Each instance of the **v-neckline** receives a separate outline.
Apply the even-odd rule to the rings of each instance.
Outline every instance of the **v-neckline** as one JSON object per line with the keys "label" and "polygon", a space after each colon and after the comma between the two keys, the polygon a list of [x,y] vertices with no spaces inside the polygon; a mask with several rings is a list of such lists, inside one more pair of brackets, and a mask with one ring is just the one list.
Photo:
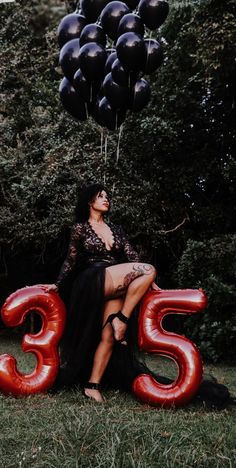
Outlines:
{"label": "v-neckline", "polygon": [[97,238],[101,241],[104,246],[106,250],[106,251],[110,252],[113,249],[115,242],[114,232],[112,230],[110,224],[112,224],[111,222],[107,222],[105,223],[109,226],[113,239],[113,243],[110,249],[107,249],[106,244],[103,240],[97,233],[94,229],[91,223],[87,220],[87,223]]}

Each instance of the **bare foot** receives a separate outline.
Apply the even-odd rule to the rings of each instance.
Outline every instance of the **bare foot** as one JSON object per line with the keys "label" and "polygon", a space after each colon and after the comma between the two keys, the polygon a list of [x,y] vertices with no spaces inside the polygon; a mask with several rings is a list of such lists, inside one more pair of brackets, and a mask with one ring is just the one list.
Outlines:
{"label": "bare foot", "polygon": [[106,401],[100,391],[95,389],[91,389],[85,388],[84,391],[85,395],[90,398],[95,400],[96,401],[100,403],[104,403]]}

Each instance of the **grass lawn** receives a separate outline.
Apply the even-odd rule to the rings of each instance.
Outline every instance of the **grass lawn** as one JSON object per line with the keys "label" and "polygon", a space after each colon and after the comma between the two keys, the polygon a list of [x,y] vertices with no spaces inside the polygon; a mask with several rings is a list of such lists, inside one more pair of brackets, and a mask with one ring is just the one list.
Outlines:
{"label": "grass lawn", "polygon": [[[83,397],[78,390],[60,392],[55,395],[35,395],[24,398],[14,398],[0,395],[1,414],[0,419],[0,468],[27,467],[39,468],[50,467],[60,468],[93,467],[133,467],[138,468],[173,467],[198,467],[217,468],[236,467],[236,406],[220,412],[208,410],[201,406],[192,404],[182,409],[163,410],[146,406],[138,402],[130,395],[125,395],[114,391],[106,392],[107,403],[103,405],[96,404]],[[30,371],[34,365],[34,357],[20,352],[20,342],[12,335],[0,335],[0,353],[8,353],[17,356],[18,368],[22,371]],[[236,395],[236,375],[235,368],[227,366],[207,366],[207,371],[211,372],[222,382],[228,385],[232,393]],[[164,358],[155,358],[153,366],[162,366],[165,375],[167,366]],[[175,371],[168,363],[169,375]]]}

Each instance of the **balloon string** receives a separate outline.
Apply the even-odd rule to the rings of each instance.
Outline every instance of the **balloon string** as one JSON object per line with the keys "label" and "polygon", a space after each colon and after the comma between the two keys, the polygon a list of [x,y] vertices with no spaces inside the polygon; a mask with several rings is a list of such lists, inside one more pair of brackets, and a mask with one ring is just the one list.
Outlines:
{"label": "balloon string", "polygon": [[104,157],[105,164],[106,166],[107,156],[107,147],[108,139],[108,135],[106,135],[105,138],[105,146],[104,144],[105,148]]}
{"label": "balloon string", "polygon": [[93,94],[92,91],[92,84],[90,84],[90,102],[91,104],[93,95],[91,94]]}
{"label": "balloon string", "polygon": [[[108,138],[107,134],[105,134],[104,151],[104,176],[103,178],[104,182],[104,186],[106,183],[106,169],[107,153],[107,142]],[[102,138],[103,140],[104,134],[104,130],[102,127],[102,133],[101,131]]]}
{"label": "balloon string", "polygon": [[101,128],[100,133],[101,140],[99,141],[101,141],[100,146],[100,152],[102,158],[103,150],[103,144],[104,134],[104,130],[105,129]]}
{"label": "balloon string", "polygon": [[80,0],[79,0],[76,5],[75,13],[78,13],[80,8]]}
{"label": "balloon string", "polygon": [[149,53],[151,42],[151,40],[149,40],[148,43],[148,45],[146,57],[145,72],[147,71],[148,61]]}
{"label": "balloon string", "polygon": [[133,98],[131,104],[131,110],[135,109],[134,108],[134,104],[136,99],[136,90],[134,86],[133,91]]}
{"label": "balloon string", "polygon": [[122,124],[119,130],[118,140],[117,145],[116,160],[117,164],[118,163],[120,150],[120,145],[121,137],[123,128]]}
{"label": "balloon string", "polygon": [[118,112],[116,112],[115,121],[115,130],[117,130],[118,126]]}
{"label": "balloon string", "polygon": [[97,19],[95,24],[101,25],[101,14],[100,14]]}
{"label": "balloon string", "polygon": [[88,106],[86,102],[85,104],[86,118],[90,117],[89,116],[88,110]]}

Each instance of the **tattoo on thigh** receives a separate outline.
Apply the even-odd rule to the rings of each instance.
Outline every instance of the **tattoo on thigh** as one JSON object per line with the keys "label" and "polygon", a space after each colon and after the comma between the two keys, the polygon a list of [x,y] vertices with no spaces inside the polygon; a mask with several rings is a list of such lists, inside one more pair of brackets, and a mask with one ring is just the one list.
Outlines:
{"label": "tattoo on thigh", "polygon": [[121,292],[125,291],[131,282],[138,277],[144,275],[149,275],[151,274],[153,269],[152,266],[148,265],[136,265],[134,264],[131,272],[130,272],[124,276],[123,283],[116,288],[116,292]]}

